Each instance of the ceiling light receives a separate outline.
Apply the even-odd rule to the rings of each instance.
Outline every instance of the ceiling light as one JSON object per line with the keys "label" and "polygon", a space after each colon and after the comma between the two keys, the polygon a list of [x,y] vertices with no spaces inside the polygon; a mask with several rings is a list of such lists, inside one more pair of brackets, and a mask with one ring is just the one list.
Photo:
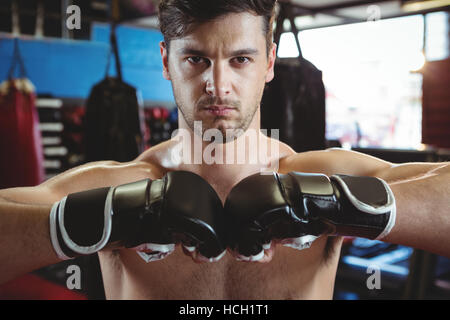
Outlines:
{"label": "ceiling light", "polygon": [[441,7],[449,6],[450,4],[450,0],[430,0],[428,1],[415,1],[413,2],[409,1],[406,3],[402,5],[403,10],[409,12],[413,12],[426,10],[433,9]]}

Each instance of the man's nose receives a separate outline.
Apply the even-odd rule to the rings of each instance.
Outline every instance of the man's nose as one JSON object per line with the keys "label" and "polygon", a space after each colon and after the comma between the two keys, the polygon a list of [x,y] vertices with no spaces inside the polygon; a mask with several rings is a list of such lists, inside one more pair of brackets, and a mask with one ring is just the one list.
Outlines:
{"label": "man's nose", "polygon": [[211,96],[221,97],[225,97],[231,94],[231,81],[230,79],[231,73],[224,64],[217,63],[210,68],[210,71],[207,77],[206,86],[206,93]]}

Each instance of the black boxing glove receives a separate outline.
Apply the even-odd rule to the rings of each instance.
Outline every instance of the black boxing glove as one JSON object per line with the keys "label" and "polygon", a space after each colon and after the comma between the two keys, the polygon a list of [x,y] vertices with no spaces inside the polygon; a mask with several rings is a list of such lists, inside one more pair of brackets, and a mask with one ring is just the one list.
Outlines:
{"label": "black boxing glove", "polygon": [[146,262],[162,259],[172,252],[178,242],[191,252],[195,250],[210,261],[218,261],[224,254],[226,249],[223,210],[222,203],[213,188],[199,176],[193,173],[184,171],[174,171],[166,174],[162,179],[154,180],[148,179],[118,186],[85,191],[69,195],[53,205],[50,215],[50,233],[53,246],[60,259],[69,259],[79,255],[88,255],[106,248],[117,248],[122,247],[135,248]]}
{"label": "black boxing glove", "polygon": [[275,239],[287,246],[299,249],[309,248],[312,242],[322,234],[362,237],[372,239],[381,239],[389,233],[395,222],[395,199],[388,185],[379,178],[335,175],[330,178],[322,174],[313,174],[292,172],[288,174],[274,174],[268,175],[255,174],[244,179],[234,187],[227,198],[225,205],[225,213],[229,227],[228,244],[240,260],[255,261],[264,258],[264,250],[270,247],[271,241]]}

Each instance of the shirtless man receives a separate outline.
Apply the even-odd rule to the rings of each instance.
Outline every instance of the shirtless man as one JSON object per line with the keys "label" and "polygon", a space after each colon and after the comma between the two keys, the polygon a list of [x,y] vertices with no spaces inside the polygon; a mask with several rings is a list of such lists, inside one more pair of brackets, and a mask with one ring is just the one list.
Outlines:
{"label": "shirtless man", "polygon": [[[178,151],[179,141],[175,138],[150,149],[128,164],[109,161],[90,163],[67,171],[35,187],[0,190],[0,284],[27,272],[61,261],[54,248],[50,235],[49,218],[53,205],[69,194],[104,187],[117,186],[145,179],[157,180],[174,171],[189,171],[201,176],[213,188],[223,204],[233,187],[246,177],[271,168],[270,164],[277,163],[275,170],[282,174],[291,172],[320,173],[330,176],[337,174],[377,177],[387,181],[396,199],[396,224],[383,241],[414,247],[450,257],[450,167],[448,163],[414,163],[397,165],[355,152],[336,149],[296,154],[289,146],[264,136],[260,132],[260,113],[259,106],[265,84],[273,79],[276,49],[271,40],[274,0],[236,1],[189,1],[165,0],[160,4],[160,22],[165,41],[160,44],[164,77],[172,83],[175,98],[180,111],[179,128],[191,133],[192,140],[207,129],[217,129],[222,133],[229,132],[236,142],[243,137],[239,132],[257,132],[263,145],[276,147],[278,154],[267,153],[266,161],[227,164],[184,162],[173,156]],[[239,261],[228,251],[216,262],[206,262],[197,254],[177,245],[174,252],[159,261],[146,262],[132,249],[122,247],[105,249],[98,251],[107,299],[331,299],[332,297],[342,238],[323,235],[315,240],[309,249],[299,250],[275,243],[264,250],[264,257],[257,262]],[[246,160],[256,152],[257,146],[250,144],[236,151],[245,153]],[[228,153],[227,144],[215,143],[215,152]],[[249,201],[259,201],[254,197],[261,191],[252,189],[248,194]],[[194,133],[196,120],[201,122],[203,131]],[[202,141],[201,152],[207,149],[210,143]],[[191,186],[185,185],[186,193],[192,193]]]}

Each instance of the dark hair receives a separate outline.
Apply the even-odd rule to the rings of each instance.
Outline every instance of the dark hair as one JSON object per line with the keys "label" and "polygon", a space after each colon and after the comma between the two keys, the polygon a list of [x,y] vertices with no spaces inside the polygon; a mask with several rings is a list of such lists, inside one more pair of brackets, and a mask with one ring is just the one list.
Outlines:
{"label": "dark hair", "polygon": [[168,49],[170,40],[182,37],[189,33],[193,25],[210,21],[221,16],[231,13],[251,12],[264,18],[264,27],[263,32],[266,37],[267,49],[268,54],[272,44],[272,37],[273,33],[272,28],[275,15],[275,7],[277,0],[162,0],[159,5],[159,25]]}

